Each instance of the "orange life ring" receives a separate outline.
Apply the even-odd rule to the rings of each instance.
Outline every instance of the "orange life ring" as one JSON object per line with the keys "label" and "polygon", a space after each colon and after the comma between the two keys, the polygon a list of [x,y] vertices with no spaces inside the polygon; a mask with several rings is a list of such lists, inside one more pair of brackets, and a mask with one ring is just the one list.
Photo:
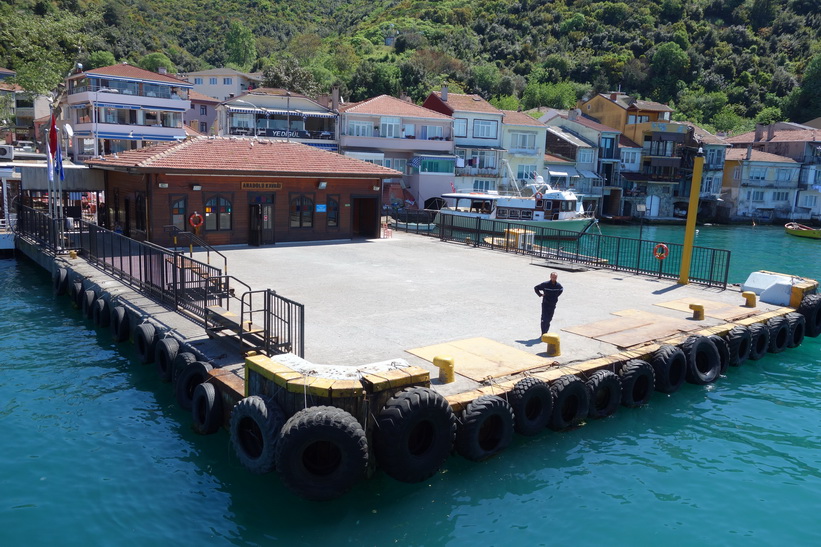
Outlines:
{"label": "orange life ring", "polygon": [[538,200],[542,199],[543,196],[542,195],[540,192],[536,192],[534,195],[534,199]]}
{"label": "orange life ring", "polygon": [[667,258],[669,254],[669,249],[664,243],[659,243],[654,247],[653,252],[654,257],[659,260],[663,260]]}
{"label": "orange life ring", "polygon": [[194,228],[200,227],[204,223],[204,219],[202,215],[196,212],[189,216],[188,223]]}

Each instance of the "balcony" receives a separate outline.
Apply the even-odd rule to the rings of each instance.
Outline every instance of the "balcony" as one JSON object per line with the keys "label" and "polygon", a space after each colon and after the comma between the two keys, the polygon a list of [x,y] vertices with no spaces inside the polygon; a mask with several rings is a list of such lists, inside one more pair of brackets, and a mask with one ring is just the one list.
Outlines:
{"label": "balcony", "polygon": [[456,168],[455,173],[456,176],[470,176],[485,177],[498,178],[500,175],[498,168],[465,167],[463,168]]}
{"label": "balcony", "polygon": [[382,150],[405,151],[453,152],[453,142],[445,137],[438,137],[427,139],[419,139],[412,137],[390,137],[368,136],[340,135],[340,146],[344,148],[350,147],[357,148],[366,148]]}

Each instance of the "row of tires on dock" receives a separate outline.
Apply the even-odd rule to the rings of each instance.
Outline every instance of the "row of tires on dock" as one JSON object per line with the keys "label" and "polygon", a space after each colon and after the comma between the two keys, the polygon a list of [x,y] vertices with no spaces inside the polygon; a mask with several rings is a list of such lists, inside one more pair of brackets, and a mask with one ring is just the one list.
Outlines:
{"label": "row of tires on dock", "polygon": [[[453,451],[469,460],[482,461],[509,447],[514,433],[531,436],[548,428],[557,431],[572,429],[586,420],[611,416],[620,406],[639,407],[648,403],[654,392],[675,393],[686,382],[703,386],[717,380],[728,368],[800,345],[805,337],[821,335],[821,295],[806,295],[797,311],[748,326],[735,326],[724,336],[691,336],[679,345],[663,345],[646,360],[633,359],[585,376],[568,374],[548,383],[530,375],[518,381],[510,391],[497,395],[483,395],[468,403],[458,416],[444,397],[432,389],[420,386],[405,388],[391,395],[374,416],[368,407],[361,422],[348,411],[332,406],[308,406],[288,416],[274,397],[255,395],[242,398],[230,411],[229,430],[232,447],[242,465],[255,474],[277,471],[286,486],[305,499],[326,500],[341,496],[377,466],[397,481],[416,483],[435,475]],[[197,360],[195,355],[181,350],[176,338],[159,337],[149,322],[134,327],[134,342],[143,363],[155,362],[161,380],[173,383],[178,404],[192,413],[194,430],[202,434],[215,433],[225,424],[226,408],[210,377],[211,365]],[[55,293],[69,292],[75,304],[100,327],[110,327],[115,341],[127,340],[130,332],[125,308],[109,305],[92,290],[84,290],[80,281],[69,283],[60,269],[55,275]]]}

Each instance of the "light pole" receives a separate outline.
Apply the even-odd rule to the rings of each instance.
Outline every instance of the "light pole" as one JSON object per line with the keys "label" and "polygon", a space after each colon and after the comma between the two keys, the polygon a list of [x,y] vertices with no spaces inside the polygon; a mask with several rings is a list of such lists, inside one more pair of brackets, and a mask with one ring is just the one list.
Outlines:
{"label": "light pole", "polygon": [[640,220],[640,228],[638,241],[637,262],[637,269],[640,269],[641,245],[642,243],[643,219],[646,213],[646,203],[637,203],[636,206],[636,212],[641,213]]}
{"label": "light pole", "polygon": [[287,96],[286,103],[286,141],[290,143],[290,99],[291,95],[290,91],[286,91],[286,98]]}
{"label": "light pole", "polygon": [[700,142],[694,163],[687,217],[681,264],[678,284],[689,284],[689,272],[691,263],[695,232],[696,220],[698,209],[701,187],[701,182],[704,160],[704,155]]}

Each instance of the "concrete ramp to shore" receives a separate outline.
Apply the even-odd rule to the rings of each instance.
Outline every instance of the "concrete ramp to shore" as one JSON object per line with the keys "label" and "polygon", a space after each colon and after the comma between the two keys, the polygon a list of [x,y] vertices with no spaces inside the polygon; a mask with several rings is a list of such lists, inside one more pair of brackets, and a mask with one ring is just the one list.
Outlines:
{"label": "concrete ramp to shore", "polygon": [[456,373],[478,382],[491,378],[498,378],[549,365],[553,360],[526,352],[510,346],[482,337],[477,337],[406,350],[410,353],[428,361],[433,362],[434,357],[447,356],[454,358]]}

